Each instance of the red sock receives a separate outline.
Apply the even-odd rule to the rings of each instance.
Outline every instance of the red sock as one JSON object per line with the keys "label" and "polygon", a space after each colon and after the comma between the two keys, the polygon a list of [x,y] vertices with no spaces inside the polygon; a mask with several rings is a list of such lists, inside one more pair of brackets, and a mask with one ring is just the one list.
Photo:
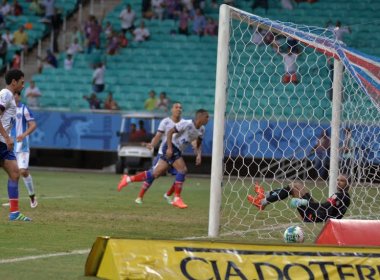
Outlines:
{"label": "red sock", "polygon": [[131,182],[138,182],[145,181],[147,177],[146,172],[147,171],[144,171],[140,173],[133,176],[130,176]]}
{"label": "red sock", "polygon": [[170,196],[174,193],[175,189],[175,181],[170,188],[166,193],[167,196]]}
{"label": "red sock", "polygon": [[143,198],[144,195],[147,190],[148,190],[150,186],[151,185],[146,182],[145,181],[141,187],[138,197]]}
{"label": "red sock", "polygon": [[9,199],[10,207],[10,212],[15,212],[19,211],[18,200],[19,199]]}
{"label": "red sock", "polygon": [[183,182],[178,182],[177,180],[174,184],[175,192],[175,197],[180,197],[181,191],[182,193],[182,188]]}

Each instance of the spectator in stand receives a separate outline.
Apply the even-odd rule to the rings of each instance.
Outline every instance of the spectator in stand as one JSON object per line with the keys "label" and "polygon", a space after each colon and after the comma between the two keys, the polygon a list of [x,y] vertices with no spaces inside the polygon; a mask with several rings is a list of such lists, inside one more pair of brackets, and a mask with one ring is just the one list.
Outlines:
{"label": "spectator in stand", "polygon": [[[56,57],[53,52],[49,49],[47,51],[47,55],[42,59],[42,63],[40,67],[39,68],[39,73],[42,73],[42,70],[45,68],[57,68],[58,66],[58,61]],[[37,58],[41,59],[40,57]]]}
{"label": "spectator in stand", "polygon": [[0,10],[0,11],[3,16],[7,16],[12,14],[12,8],[10,4],[9,4],[7,0],[3,0],[2,3]]}
{"label": "spectator in stand", "polygon": [[334,34],[336,39],[342,42],[343,42],[344,36],[346,34],[352,33],[350,27],[346,26],[342,26],[341,22],[339,21],[336,22],[335,26],[333,26],[331,25],[331,21],[330,21],[326,24],[328,25],[328,29],[332,31]]}
{"label": "spectator in stand", "polygon": [[161,92],[158,100],[156,105],[156,109],[157,109],[164,112],[168,112],[169,104],[170,101],[169,100],[167,97],[166,92]]}
{"label": "spectator in stand", "polygon": [[297,72],[298,68],[297,63],[296,63],[299,53],[294,50],[292,46],[287,43],[287,51],[283,53],[281,52],[280,47],[275,40],[272,44],[277,53],[281,55],[283,58],[285,73],[282,78],[282,82],[286,84],[287,83],[292,83],[297,84],[298,82]]}
{"label": "spectator in stand", "polygon": [[83,49],[81,45],[79,44],[78,39],[79,38],[74,38],[74,42],[70,44],[70,45],[67,50],[67,53],[69,53],[73,55],[76,55],[78,53],[82,53],[83,51]]}
{"label": "spectator in stand", "polygon": [[143,18],[150,19],[154,16],[153,15],[151,4],[151,0],[142,0],[142,14]]}
{"label": "spectator in stand", "polygon": [[112,55],[116,54],[120,46],[119,42],[119,38],[117,33],[118,32],[114,31],[111,36],[112,37],[108,38],[107,47],[107,53],[108,55]]}
{"label": "spectator in stand", "polygon": [[53,15],[50,18],[50,24],[53,31],[53,52],[58,53],[59,53],[59,49],[58,42],[60,32],[62,23],[63,23],[62,16],[58,9],[54,9]]}
{"label": "spectator in stand", "polygon": [[5,18],[0,12],[0,29],[4,29],[6,26]]}
{"label": "spectator in stand", "polygon": [[21,25],[17,31],[15,31],[13,35],[14,39],[14,43],[15,45],[20,47],[25,50],[27,50],[28,46],[28,35],[25,31],[25,29],[23,25]]}
{"label": "spectator in stand", "polygon": [[23,9],[21,5],[19,4],[17,0],[14,0],[12,10],[14,16],[19,16],[23,14]]}
{"label": "spectator in stand", "polygon": [[122,10],[119,16],[119,18],[121,21],[121,27],[123,32],[125,33],[128,31],[132,33],[135,28],[134,23],[136,16],[135,12],[133,11],[130,4],[127,4],[125,9]]}
{"label": "spectator in stand", "polygon": [[74,59],[72,54],[68,52],[67,51],[66,57],[64,61],[64,69],[67,70],[72,70],[74,63]]}
{"label": "spectator in stand", "polygon": [[264,9],[265,9],[265,13],[267,14],[269,8],[268,1],[269,0],[255,0],[252,5],[251,7],[253,11],[257,8],[260,7]]}
{"label": "spectator in stand", "polygon": [[254,29],[251,39],[251,41],[253,44],[260,45],[264,44],[264,39],[266,31],[259,27],[254,25],[252,25],[253,31]]}
{"label": "spectator in stand", "polygon": [[13,56],[11,63],[11,68],[14,69],[21,69],[21,50],[16,50]]}
{"label": "spectator in stand", "polygon": [[148,40],[150,36],[150,34],[149,30],[145,27],[145,24],[143,20],[142,22],[141,20],[140,27],[136,28],[133,32],[134,37],[134,41],[138,42],[142,42]]}
{"label": "spectator in stand", "polygon": [[41,16],[45,13],[44,12],[39,2],[39,0],[32,0],[30,3],[28,8],[31,13],[37,16]]}
{"label": "spectator in stand", "polygon": [[214,36],[216,36],[218,31],[218,25],[216,21],[212,18],[211,17],[207,19],[207,23],[205,27],[205,35]]}
{"label": "spectator in stand", "polygon": [[165,2],[165,6],[166,6],[164,18],[177,20],[181,10],[180,2],[177,0],[166,0]]}
{"label": "spectator in stand", "polygon": [[43,0],[42,4],[41,2],[43,9],[44,7],[45,16],[45,20],[49,22],[51,21],[51,17],[54,15],[55,5],[55,0]]}
{"label": "spectator in stand", "polygon": [[102,62],[95,64],[95,67],[92,78],[93,88],[93,90],[95,93],[99,93],[104,91],[105,87],[104,80],[105,70],[105,66]]}
{"label": "spectator in stand", "polygon": [[[6,61],[6,57],[8,49],[8,45],[6,41],[3,37],[0,37],[0,57],[2,61],[2,64],[5,65]],[[1,61],[0,64],[1,66]]]}
{"label": "spectator in stand", "polygon": [[113,30],[113,29],[112,25],[110,21],[108,21],[107,20],[106,25],[104,29],[104,33],[107,39],[108,39],[112,36]]}
{"label": "spectator in stand", "polygon": [[87,101],[88,101],[90,109],[101,109],[101,102],[98,98],[96,94],[97,93],[93,93],[89,96],[91,97],[85,96],[82,97]]}
{"label": "spectator in stand", "polygon": [[120,47],[125,48],[127,47],[129,42],[126,36],[125,32],[121,31],[119,34],[119,38],[118,36]]}
{"label": "spectator in stand", "polygon": [[152,9],[153,13],[153,18],[155,18],[161,20],[163,19],[164,11],[164,7],[165,5],[164,0],[151,0]]}
{"label": "spectator in stand", "polygon": [[27,100],[27,105],[30,107],[38,107],[39,105],[39,99],[41,96],[42,95],[40,89],[35,85],[35,81],[31,79],[29,87],[28,86],[25,90],[25,96]]}
{"label": "spectator in stand", "polygon": [[88,27],[87,46],[87,53],[91,53],[93,48],[95,47],[95,48],[99,49],[100,45],[100,36],[102,29],[96,17],[92,17],[91,20],[91,21]]}
{"label": "spectator in stand", "polygon": [[195,34],[199,36],[203,36],[204,35],[204,31],[206,24],[206,19],[204,15],[203,14],[202,10],[198,8],[196,11],[195,15],[193,19],[193,25],[192,30],[193,34]]}
{"label": "spectator in stand", "polygon": [[119,110],[119,107],[117,103],[113,98],[113,96],[112,92],[109,92],[107,97],[106,98],[104,102],[104,109],[109,110]]}
{"label": "spectator in stand", "polygon": [[289,10],[293,10],[293,5],[292,0],[281,0],[281,4],[283,9]]}
{"label": "spectator in stand", "polygon": [[194,14],[194,10],[193,1],[191,0],[181,0],[182,7],[185,7],[191,16]]}
{"label": "spectator in stand", "polygon": [[72,33],[70,35],[70,39],[71,45],[75,43],[76,44],[80,47],[81,51],[78,52],[82,52],[83,51],[84,41],[84,37],[85,37],[81,29],[74,25]]}
{"label": "spectator in stand", "polygon": [[178,33],[180,34],[189,35],[189,32],[188,28],[190,17],[186,8],[184,7],[183,7],[182,11],[179,16],[179,22]]}
{"label": "spectator in stand", "polygon": [[3,33],[2,37],[7,43],[8,47],[11,47],[13,45],[14,41],[14,37],[12,33],[11,33],[9,29],[6,29],[4,35]]}
{"label": "spectator in stand", "polygon": [[157,101],[156,94],[154,90],[151,90],[149,93],[149,97],[145,100],[144,104],[144,108],[149,111],[153,111],[156,107]]}

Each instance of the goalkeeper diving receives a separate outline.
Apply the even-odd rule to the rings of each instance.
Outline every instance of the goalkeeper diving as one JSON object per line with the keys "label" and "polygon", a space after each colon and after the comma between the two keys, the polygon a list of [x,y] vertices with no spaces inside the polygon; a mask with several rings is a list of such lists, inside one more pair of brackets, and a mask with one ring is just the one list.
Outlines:
{"label": "goalkeeper diving", "polygon": [[347,175],[340,174],[337,179],[337,191],[324,202],[318,202],[314,200],[305,186],[299,182],[294,182],[283,188],[269,191],[266,192],[258,183],[255,187],[256,196],[248,195],[247,198],[250,203],[256,206],[259,210],[263,210],[268,205],[277,201],[283,200],[289,197],[289,195],[293,197],[290,202],[290,206],[297,209],[304,222],[326,222],[329,218],[340,219],[343,217],[351,203],[351,199],[349,193],[349,179]]}

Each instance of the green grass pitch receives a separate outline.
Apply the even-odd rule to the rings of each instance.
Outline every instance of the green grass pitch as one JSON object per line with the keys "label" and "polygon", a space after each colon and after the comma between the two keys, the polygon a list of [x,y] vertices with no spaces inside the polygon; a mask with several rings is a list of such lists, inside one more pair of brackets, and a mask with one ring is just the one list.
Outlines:
{"label": "green grass pitch", "polygon": [[[0,279],[89,279],[83,276],[85,263],[88,254],[81,251],[90,249],[97,236],[107,236],[127,238],[150,239],[178,239],[192,237],[207,236],[209,195],[209,179],[190,177],[186,180],[183,192],[184,201],[189,205],[189,209],[177,209],[166,203],[163,198],[164,193],[171,184],[174,178],[167,176],[157,180],[146,195],[143,206],[134,203],[142,183],[133,183],[119,192],[115,189],[121,176],[110,174],[66,172],[31,171],[35,183],[39,206],[35,209],[30,208],[26,189],[21,179],[19,184],[20,198],[20,210],[26,215],[32,218],[33,222],[8,222],[8,209],[2,206],[0,210]],[[0,182],[0,199],[1,203],[7,202],[6,181],[7,175],[1,171]],[[75,251],[80,253],[58,256],[53,254]],[[31,259],[20,261],[24,257],[31,257]],[[34,259],[35,256],[48,256]]]}

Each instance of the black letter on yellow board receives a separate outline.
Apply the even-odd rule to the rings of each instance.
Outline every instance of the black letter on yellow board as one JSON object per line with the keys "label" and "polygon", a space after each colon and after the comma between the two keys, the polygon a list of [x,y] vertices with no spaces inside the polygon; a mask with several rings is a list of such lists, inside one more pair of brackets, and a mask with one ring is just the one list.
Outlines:
{"label": "black letter on yellow board", "polygon": [[346,276],[349,276],[354,277],[354,274],[353,273],[345,272],[342,270],[345,268],[351,268],[353,271],[353,266],[348,264],[338,264],[336,265],[338,273],[340,277],[340,279],[346,279]]}
{"label": "black letter on yellow board", "polygon": [[[269,279],[276,279],[280,280],[284,279],[283,276],[281,269],[280,269],[274,265],[269,263],[263,263],[259,262],[261,263],[254,263],[254,265],[258,274],[258,276],[260,280]],[[267,271],[269,267],[277,272],[277,277],[272,275],[270,275],[270,278],[265,278],[263,272],[262,267],[267,269]]]}
{"label": "black letter on yellow board", "polygon": [[[356,269],[358,273],[359,277],[360,280],[369,279],[369,280],[373,280],[378,279],[373,277],[376,273],[376,272],[374,268],[368,265],[356,265]],[[368,274],[364,275],[365,271],[364,273],[363,269],[368,270]]]}
{"label": "black letter on yellow board", "polygon": [[[192,257],[187,257],[189,258],[184,258],[181,262],[180,267],[183,274],[188,280],[197,280],[197,279],[192,277],[188,272],[186,267],[188,262],[193,261],[200,261],[208,264],[207,260],[203,259],[204,258]],[[212,278],[207,279],[210,280],[212,280]]]}
{"label": "black letter on yellow board", "polygon": [[[225,279],[229,279],[229,277],[234,276],[234,277],[238,276],[242,279],[244,280],[248,280],[245,275],[241,272],[240,268],[233,262],[232,261],[228,261],[226,272]],[[236,272],[233,274],[231,274],[231,269],[232,269]]]}
{"label": "black letter on yellow board", "polygon": [[329,280],[330,278],[329,279],[329,274],[326,268],[327,265],[334,266],[335,268],[335,266],[334,262],[309,262],[310,267],[312,265],[318,265],[320,267],[323,277],[324,280]]}
{"label": "black letter on yellow board", "polygon": [[221,280],[221,278],[217,264],[217,261],[215,260],[214,260],[210,261],[210,262],[212,266],[215,278],[215,280]]}

